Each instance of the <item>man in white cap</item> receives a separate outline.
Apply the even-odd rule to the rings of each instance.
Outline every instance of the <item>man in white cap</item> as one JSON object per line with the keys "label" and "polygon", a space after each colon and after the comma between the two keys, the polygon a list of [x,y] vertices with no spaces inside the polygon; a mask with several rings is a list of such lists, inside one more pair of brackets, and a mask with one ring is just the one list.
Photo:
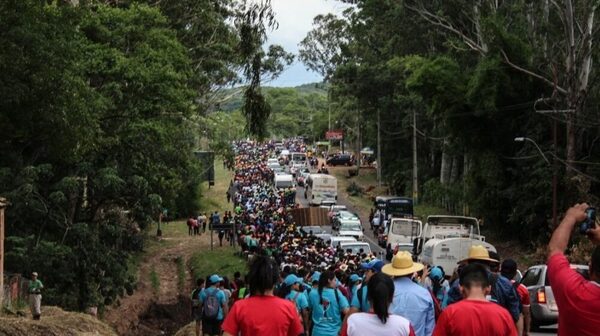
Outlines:
{"label": "man in white cap", "polygon": [[399,251],[392,259],[392,263],[383,266],[382,272],[394,278],[394,284],[395,288],[393,301],[391,307],[391,313],[407,318],[411,323],[414,328],[415,336],[428,336],[432,335],[435,325],[434,303],[430,293],[426,289],[412,281],[412,278],[415,273],[424,269],[424,264],[413,262],[411,253],[404,251]]}
{"label": "man in white cap", "polygon": [[32,272],[32,278],[29,282],[28,290],[30,302],[30,307],[32,315],[34,320],[39,320],[41,316],[41,300],[42,298],[41,291],[44,287],[42,283],[38,278],[38,272]]}
{"label": "man in white cap", "polygon": [[[498,260],[491,258],[486,248],[481,245],[470,246],[469,253],[467,258],[459,262],[459,264],[467,265],[475,263],[485,266],[488,271],[488,275],[490,279],[491,291],[489,296],[489,300],[502,306],[508,310],[515,323],[518,322],[521,312],[520,299],[514,287],[509,280],[490,271],[490,265],[494,264],[498,264]],[[459,281],[455,281],[451,285],[448,295],[448,305],[462,300],[462,296]]]}

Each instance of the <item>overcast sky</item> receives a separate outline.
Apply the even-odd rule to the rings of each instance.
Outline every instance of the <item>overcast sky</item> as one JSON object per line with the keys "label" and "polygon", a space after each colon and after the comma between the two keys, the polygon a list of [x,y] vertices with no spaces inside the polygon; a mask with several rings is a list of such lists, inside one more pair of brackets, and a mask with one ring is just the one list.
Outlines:
{"label": "overcast sky", "polygon": [[[312,28],[313,19],[316,15],[329,13],[340,14],[349,5],[333,0],[272,0],[272,5],[279,23],[279,29],[270,33],[269,36],[268,44],[279,44],[283,46],[286,51],[293,53],[297,55],[299,43]],[[273,81],[265,84],[269,86],[278,86],[282,87],[292,86],[321,81],[322,77],[316,73],[310,71],[297,59],[280,77]]]}

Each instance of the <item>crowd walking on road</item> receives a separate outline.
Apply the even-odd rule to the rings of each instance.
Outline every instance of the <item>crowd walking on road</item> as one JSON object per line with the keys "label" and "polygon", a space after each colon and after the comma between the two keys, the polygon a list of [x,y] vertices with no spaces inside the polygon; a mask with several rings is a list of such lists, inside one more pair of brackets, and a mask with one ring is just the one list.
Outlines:
{"label": "crowd walking on road", "polygon": [[[530,328],[530,297],[527,289],[516,280],[518,264],[512,259],[501,260],[497,254],[492,254],[483,246],[470,246],[468,258],[458,261],[455,269],[444,269],[437,265],[425,265],[415,261],[410,252],[398,251],[387,264],[368,253],[346,251],[296,227],[292,212],[298,205],[286,196],[286,190],[274,188],[272,182],[274,174],[265,163],[274,150],[271,143],[261,145],[251,142],[235,143],[236,156],[233,165],[235,173],[228,196],[233,204],[233,212],[224,214],[233,225],[234,237],[241,247],[240,256],[250,262],[247,275],[236,274],[232,282],[217,274],[210,275],[203,283],[200,279],[192,296],[193,313],[198,335],[293,335],[336,336],[340,335],[473,336],[528,336]],[[549,273],[559,310],[559,335],[598,335],[600,324],[600,249],[596,247],[590,263],[590,280],[572,270],[564,254],[571,233],[576,225],[585,220],[587,205],[581,204],[570,209],[550,240],[548,264]],[[600,244],[600,229],[593,225],[586,233],[594,243]],[[217,212],[210,217],[213,223],[219,222]]]}

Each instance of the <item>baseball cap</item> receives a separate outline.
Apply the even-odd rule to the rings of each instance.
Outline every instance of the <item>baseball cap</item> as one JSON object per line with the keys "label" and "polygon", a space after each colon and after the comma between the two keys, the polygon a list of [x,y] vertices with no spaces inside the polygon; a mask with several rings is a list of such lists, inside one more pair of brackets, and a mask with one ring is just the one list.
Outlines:
{"label": "baseball cap", "polygon": [[443,275],[443,272],[438,266],[434,267],[430,270],[429,277],[433,280],[438,280],[442,279]]}
{"label": "baseball cap", "polygon": [[293,274],[289,274],[284,280],[285,285],[290,286],[297,283],[301,284],[302,283],[302,279]]}
{"label": "baseball cap", "polygon": [[365,270],[373,270],[373,271],[378,273],[381,272],[382,269],[384,265],[383,261],[380,260],[376,258],[367,263],[363,263],[361,264],[361,268]]}
{"label": "baseball cap", "polygon": [[312,276],[311,279],[312,282],[318,282],[320,278],[321,273],[317,271],[315,271]]}
{"label": "baseball cap", "polygon": [[222,279],[219,275],[216,274],[214,274],[209,277],[209,281],[213,284],[223,281],[223,277]]}
{"label": "baseball cap", "polygon": [[356,274],[351,274],[350,278],[350,282],[352,283],[356,282],[360,280],[363,280]]}

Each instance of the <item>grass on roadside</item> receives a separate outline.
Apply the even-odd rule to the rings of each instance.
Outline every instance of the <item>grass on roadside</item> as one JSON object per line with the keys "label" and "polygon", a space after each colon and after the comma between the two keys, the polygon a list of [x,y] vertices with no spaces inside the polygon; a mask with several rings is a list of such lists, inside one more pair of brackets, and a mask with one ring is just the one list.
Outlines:
{"label": "grass on roadside", "polygon": [[159,293],[160,289],[160,280],[156,271],[153,267],[150,274],[150,279],[151,285],[155,298],[158,298]]}
{"label": "grass on roadside", "polygon": [[245,261],[235,254],[235,248],[229,247],[219,247],[212,251],[209,250],[196,253],[191,258],[189,262],[189,266],[194,276],[194,279],[201,277],[205,278],[213,274],[218,274],[222,276],[227,276],[231,279],[237,270],[243,274],[247,273],[247,265]]}
{"label": "grass on roadside", "polygon": [[176,258],[177,268],[178,281],[177,284],[178,290],[181,294],[182,293],[184,289],[186,279],[185,264],[184,259],[181,255]]}
{"label": "grass on roadside", "polygon": [[223,167],[222,161],[220,159],[216,159],[214,164],[215,176],[215,185],[209,187],[208,182],[202,183],[201,188],[201,198],[200,211],[210,213],[218,210],[221,214],[222,212],[232,210],[233,206],[232,204],[227,202],[226,197],[226,193],[229,187],[229,183],[233,175],[232,172]]}

